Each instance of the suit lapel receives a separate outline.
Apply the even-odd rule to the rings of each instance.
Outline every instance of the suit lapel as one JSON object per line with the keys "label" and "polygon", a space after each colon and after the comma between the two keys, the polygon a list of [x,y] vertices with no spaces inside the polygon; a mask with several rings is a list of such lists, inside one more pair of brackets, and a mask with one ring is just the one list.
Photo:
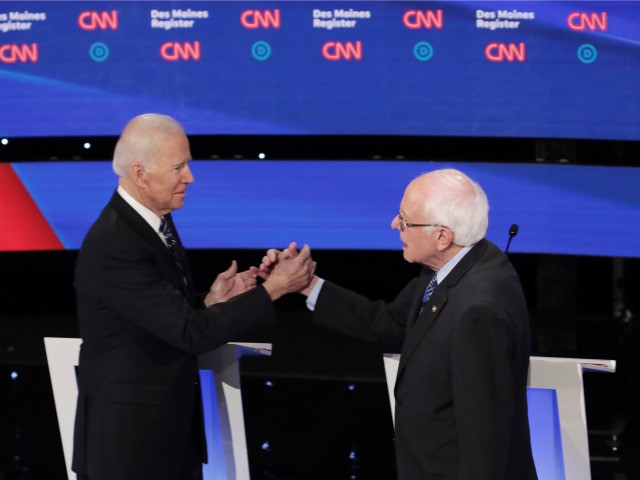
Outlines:
{"label": "suit lapel", "polygon": [[[188,261],[184,261],[186,268],[185,275],[187,280],[186,283],[182,280],[182,275],[171,254],[159,235],[116,191],[110,200],[110,204],[126,224],[140,236],[142,240],[151,246],[162,260],[162,267],[171,283],[181,291],[191,303],[194,293],[193,282],[190,270],[188,266]],[[183,250],[181,241],[174,227],[180,248]],[[167,214],[168,221],[173,222],[170,214]]]}
{"label": "suit lapel", "polygon": [[407,321],[408,326],[403,345],[396,385],[400,378],[407,363],[429,329],[438,318],[448,301],[448,289],[456,285],[460,280],[478,261],[484,254],[488,243],[484,238],[474,246],[462,259],[446,277],[442,283],[437,286],[431,297],[425,305],[423,312],[416,317],[422,299],[422,295],[430,277],[427,273],[417,288],[416,299],[410,313],[411,317]]}
{"label": "suit lapel", "polygon": [[[160,252],[168,250],[157,233],[151,227],[117,192],[115,192],[110,201],[110,204],[118,214],[123,221],[133,230],[147,243],[152,246]],[[170,258],[170,254],[167,251],[168,258]]]}
{"label": "suit lapel", "polygon": [[424,266],[420,275],[412,301],[412,306],[407,321],[406,332],[409,332],[417,320],[419,310],[421,306],[424,292],[430,279],[435,273],[430,269]]}

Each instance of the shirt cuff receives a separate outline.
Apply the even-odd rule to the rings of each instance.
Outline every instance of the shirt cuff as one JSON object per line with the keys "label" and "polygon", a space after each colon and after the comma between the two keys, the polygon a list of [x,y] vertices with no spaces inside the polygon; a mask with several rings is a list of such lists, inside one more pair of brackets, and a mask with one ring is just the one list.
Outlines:
{"label": "shirt cuff", "polygon": [[309,310],[314,311],[319,294],[325,280],[319,277],[311,292],[307,298],[306,305]]}

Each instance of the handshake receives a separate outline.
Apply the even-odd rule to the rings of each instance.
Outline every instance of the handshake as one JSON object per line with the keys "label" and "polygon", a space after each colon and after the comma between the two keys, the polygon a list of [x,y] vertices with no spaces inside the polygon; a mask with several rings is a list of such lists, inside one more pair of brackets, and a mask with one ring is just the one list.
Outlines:
{"label": "handshake", "polygon": [[252,266],[247,271],[237,272],[237,263],[234,259],[229,269],[219,274],[211,286],[204,302],[207,307],[216,303],[223,302],[256,286],[258,276],[264,280],[263,286],[273,301],[288,293],[297,292],[307,296],[317,281],[315,274],[316,263],[311,257],[310,247],[306,245],[299,251],[296,242],[292,242],[287,248],[281,251],[274,249],[268,249],[259,267]]}

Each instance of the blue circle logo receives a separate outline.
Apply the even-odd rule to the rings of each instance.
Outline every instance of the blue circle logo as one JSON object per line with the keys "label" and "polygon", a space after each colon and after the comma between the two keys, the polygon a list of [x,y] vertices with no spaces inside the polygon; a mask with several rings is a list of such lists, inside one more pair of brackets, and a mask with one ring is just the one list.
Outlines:
{"label": "blue circle logo", "polygon": [[262,41],[257,41],[259,42],[254,43],[251,50],[253,57],[257,60],[262,61],[266,60],[270,57],[271,53],[271,49],[270,45],[266,42]]}
{"label": "blue circle logo", "polygon": [[433,48],[431,44],[425,41],[417,43],[414,47],[413,52],[417,60],[422,61],[427,61],[431,59],[433,55]]}
{"label": "blue circle logo", "polygon": [[597,49],[593,45],[589,44],[585,44],[578,47],[577,55],[580,61],[586,64],[592,63],[596,60],[597,56]]}
{"label": "blue circle logo", "polygon": [[109,49],[107,45],[101,42],[97,42],[92,44],[89,50],[89,54],[92,59],[96,62],[102,62],[106,60],[109,56]]}

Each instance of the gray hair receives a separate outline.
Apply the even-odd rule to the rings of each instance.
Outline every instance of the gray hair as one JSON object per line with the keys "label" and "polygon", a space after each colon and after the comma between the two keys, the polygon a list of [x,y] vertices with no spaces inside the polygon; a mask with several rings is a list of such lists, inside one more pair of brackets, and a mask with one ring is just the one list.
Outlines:
{"label": "gray hair", "polygon": [[426,174],[435,176],[434,182],[427,187],[435,187],[426,197],[424,207],[427,219],[435,224],[445,226],[454,233],[454,243],[461,246],[473,245],[485,237],[488,224],[488,216],[489,206],[487,197],[480,185],[458,170],[452,169],[441,169]]}
{"label": "gray hair", "polygon": [[161,147],[162,139],[177,134],[184,134],[183,127],[174,119],[165,115],[149,113],[140,115],[132,119],[125,127],[116,145],[112,164],[114,172],[120,177],[127,177],[128,167],[137,162],[148,166],[152,163],[156,150]]}

